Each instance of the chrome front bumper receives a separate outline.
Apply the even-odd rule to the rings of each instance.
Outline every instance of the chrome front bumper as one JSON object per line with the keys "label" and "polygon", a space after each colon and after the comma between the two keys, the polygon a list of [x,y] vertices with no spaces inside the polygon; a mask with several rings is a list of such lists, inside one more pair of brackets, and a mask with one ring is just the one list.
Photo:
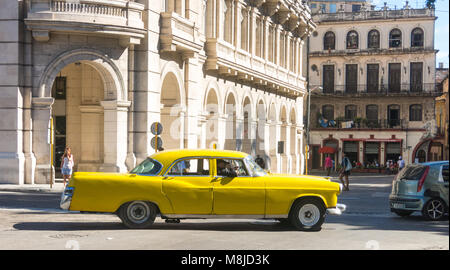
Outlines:
{"label": "chrome front bumper", "polygon": [[342,204],[337,204],[335,208],[328,208],[327,210],[327,214],[334,215],[341,215],[346,209],[346,205]]}
{"label": "chrome front bumper", "polygon": [[60,207],[61,209],[65,210],[69,210],[73,194],[74,188],[72,187],[66,187],[66,188],[62,194],[61,196]]}

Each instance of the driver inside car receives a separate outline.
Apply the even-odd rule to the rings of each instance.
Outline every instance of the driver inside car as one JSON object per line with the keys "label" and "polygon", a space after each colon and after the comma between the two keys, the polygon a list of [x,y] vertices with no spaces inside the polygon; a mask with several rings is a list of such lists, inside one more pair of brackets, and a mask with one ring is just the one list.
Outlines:
{"label": "driver inside car", "polygon": [[221,176],[230,177],[237,177],[238,175],[235,169],[232,168],[230,163],[227,162],[223,160],[219,159],[218,161],[217,159],[217,175]]}

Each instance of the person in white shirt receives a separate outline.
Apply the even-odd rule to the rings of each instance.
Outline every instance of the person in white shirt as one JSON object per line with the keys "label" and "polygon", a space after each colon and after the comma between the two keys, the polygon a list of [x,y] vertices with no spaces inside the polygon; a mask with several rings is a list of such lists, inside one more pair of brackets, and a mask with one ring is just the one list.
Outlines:
{"label": "person in white shirt", "polygon": [[71,176],[74,163],[73,154],[72,156],[70,147],[66,147],[65,151],[61,159],[61,172],[63,176],[64,182],[64,187],[66,184],[66,182]]}

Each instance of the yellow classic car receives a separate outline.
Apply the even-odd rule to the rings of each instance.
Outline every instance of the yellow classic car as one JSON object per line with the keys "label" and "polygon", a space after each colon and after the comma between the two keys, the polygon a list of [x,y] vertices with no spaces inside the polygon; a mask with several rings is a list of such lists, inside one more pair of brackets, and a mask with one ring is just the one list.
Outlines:
{"label": "yellow classic car", "polygon": [[241,152],[220,150],[193,150],[183,149],[157,152],[149,157],[128,173],[75,172],[63,192],[60,205],[62,209],[73,211],[115,213],[127,227],[139,229],[151,226],[158,215],[170,222],[177,222],[181,219],[198,218],[251,218],[274,219],[293,224],[298,230],[319,230],[327,214],[341,214],[345,209],[345,205],[337,203],[337,196],[342,192],[342,185],[321,177],[300,175],[285,175],[268,173],[258,166],[250,155]]}

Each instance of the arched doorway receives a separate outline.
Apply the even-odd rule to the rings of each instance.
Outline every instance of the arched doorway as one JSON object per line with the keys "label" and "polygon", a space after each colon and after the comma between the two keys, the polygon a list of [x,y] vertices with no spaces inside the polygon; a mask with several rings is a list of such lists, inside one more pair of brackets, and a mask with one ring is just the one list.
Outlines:
{"label": "arched doorway", "polygon": [[[71,147],[75,160],[74,171],[102,171],[127,172],[125,162],[127,151],[127,115],[130,102],[126,101],[125,84],[121,72],[112,59],[105,57],[103,53],[94,50],[78,49],[72,51],[68,51],[56,57],[41,71],[36,73],[39,79],[38,87],[33,89],[32,108],[33,148],[36,164],[31,166],[34,173],[34,183],[49,183],[50,179],[55,176],[54,167],[59,173],[60,157],[65,146]],[[54,128],[54,141],[48,139],[50,124],[53,118]],[[54,166],[49,167],[49,160]],[[50,158],[54,152],[54,159]]]}
{"label": "arched doorway", "polygon": [[236,129],[237,131],[236,121],[237,115],[236,108],[237,108],[236,104],[237,104],[235,95],[231,92],[230,92],[227,97],[225,105],[225,113],[227,116],[226,121],[225,140],[224,149],[227,150],[237,150],[238,145],[237,144],[237,136]]}
{"label": "arched doorway", "polygon": [[259,156],[265,160],[266,169],[267,168],[269,163],[268,154],[266,151],[265,140],[266,130],[266,109],[264,101],[260,98],[256,107],[256,113],[257,119],[256,128],[255,149],[256,155]]}
{"label": "arched doorway", "polygon": [[277,172],[278,170],[277,157],[277,145],[278,141],[277,130],[278,122],[276,112],[276,106],[274,102],[270,104],[269,109],[269,113],[268,118],[270,122],[269,131],[269,150],[270,164],[270,168],[272,172]]}
{"label": "arched doorway", "polygon": [[290,153],[292,160],[292,170],[289,172],[292,173],[299,174],[299,154],[298,156],[299,151],[297,151],[299,143],[298,142],[296,129],[296,115],[295,110],[296,109],[292,108],[290,114],[290,144],[289,149],[290,147]]}
{"label": "arched doorway", "polygon": [[280,117],[281,127],[280,134],[280,138],[278,142],[277,143],[277,153],[278,151],[281,153],[280,160],[280,166],[281,164],[280,172],[283,173],[287,173],[291,170],[291,166],[287,155],[287,140],[288,126],[287,111],[286,106],[282,105],[281,110]]}
{"label": "arched doorway", "polygon": [[165,76],[162,82],[160,102],[161,108],[160,120],[163,127],[163,132],[161,135],[164,150],[184,148],[184,121],[185,109],[182,100],[180,86],[179,82],[175,74],[169,71]]}
{"label": "arched doorway", "polygon": [[103,108],[99,102],[103,100],[104,90],[104,83],[101,76],[89,62],[83,61],[70,64],[63,68],[55,79],[52,89],[52,96],[55,100],[52,106],[52,113],[54,138],[53,151],[55,174],[56,178],[61,178],[60,170],[61,158],[64,152],[66,146],[70,147],[75,159],[75,165],[74,170],[79,171],[99,171],[100,167],[103,163],[104,149],[104,115]]}
{"label": "arched doorway", "polygon": [[205,103],[205,107],[204,110],[206,114],[206,120],[205,143],[205,148],[213,149],[214,144],[218,147],[219,127],[219,101],[217,93],[212,87],[208,92]]}
{"label": "arched doorway", "polygon": [[241,151],[250,154],[254,154],[255,152],[253,145],[254,140],[253,139],[252,118],[253,120],[252,113],[252,106],[250,98],[247,95],[244,100],[242,109],[243,113],[243,127],[242,142],[242,146]]}

